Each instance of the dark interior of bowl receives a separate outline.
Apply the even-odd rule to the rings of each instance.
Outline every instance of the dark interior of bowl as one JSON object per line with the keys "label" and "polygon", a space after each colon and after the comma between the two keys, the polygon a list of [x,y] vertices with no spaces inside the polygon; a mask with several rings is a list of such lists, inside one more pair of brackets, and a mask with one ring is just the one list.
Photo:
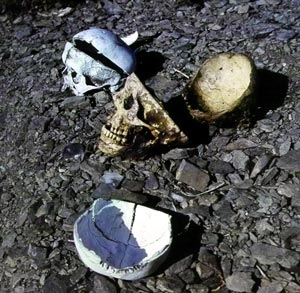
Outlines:
{"label": "dark interior of bowl", "polygon": [[88,249],[95,252],[99,256],[103,262],[112,267],[119,269],[121,269],[134,266],[140,263],[147,255],[145,249],[139,246],[135,237],[131,231],[133,224],[136,205],[134,207],[132,215],[131,227],[126,226],[123,220],[123,212],[118,208],[112,204],[112,201],[98,200],[88,212],[82,216],[77,225],[77,229],[79,237],[82,241],[83,245]]}

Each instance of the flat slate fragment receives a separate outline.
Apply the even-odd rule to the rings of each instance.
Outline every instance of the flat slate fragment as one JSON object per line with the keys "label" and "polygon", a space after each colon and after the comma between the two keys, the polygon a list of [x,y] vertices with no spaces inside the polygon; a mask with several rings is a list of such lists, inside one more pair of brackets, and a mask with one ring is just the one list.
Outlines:
{"label": "flat slate fragment", "polygon": [[233,173],[234,171],[234,169],[230,163],[220,160],[214,160],[209,163],[208,170],[212,173],[216,174],[216,173],[220,174],[224,174],[225,175],[229,173]]}
{"label": "flat slate fragment", "polygon": [[107,278],[103,276],[99,275],[95,275],[93,281],[93,288],[92,293],[98,293],[96,292],[107,293],[117,293],[117,289],[115,285],[112,280],[110,280]]}
{"label": "flat slate fragment", "polygon": [[266,167],[267,167],[270,162],[272,158],[272,155],[268,154],[263,154],[263,155],[259,157],[252,170],[250,176],[250,178],[254,178],[263,171],[264,171]]}
{"label": "flat slate fragment", "polygon": [[234,273],[226,278],[226,285],[228,289],[233,291],[240,292],[253,292],[252,290],[252,286],[253,288],[255,282],[253,281],[251,277],[251,273],[247,272],[234,272]]}
{"label": "flat slate fragment", "polygon": [[250,249],[252,256],[256,259],[262,264],[270,265],[275,264],[277,263],[286,268],[292,268],[298,265],[300,260],[300,254],[297,252],[287,249],[278,247],[263,243],[255,243]]}
{"label": "flat slate fragment", "polygon": [[224,150],[228,151],[239,150],[247,149],[256,147],[257,145],[256,143],[252,142],[253,141],[247,139],[241,138],[242,139],[238,139],[235,141],[231,142],[224,147]]}
{"label": "flat slate fragment", "polygon": [[157,289],[161,290],[162,292],[175,293],[179,293],[183,292],[184,286],[185,286],[184,282],[180,280],[177,276],[166,276],[166,277],[157,281]]}
{"label": "flat slate fragment", "polygon": [[205,189],[208,185],[210,179],[209,175],[197,167],[183,159],[176,173],[176,179],[186,184],[199,191],[204,191]]}
{"label": "flat slate fragment", "polygon": [[221,219],[223,220],[221,221],[227,222],[229,223],[233,221],[233,219],[236,214],[233,210],[230,203],[231,202],[225,201],[215,210],[214,214]]}
{"label": "flat slate fragment", "polygon": [[51,292],[60,293],[66,293],[68,292],[67,287],[67,283],[61,277],[54,275],[50,275],[45,281],[45,283],[42,290],[43,293],[53,293]]}
{"label": "flat slate fragment", "polygon": [[258,293],[278,293],[282,292],[283,288],[283,285],[278,281],[273,281],[271,282],[267,280],[262,280],[262,282],[257,292]]}
{"label": "flat slate fragment", "polygon": [[300,149],[296,150],[289,151],[286,155],[285,155],[279,158],[277,162],[277,166],[282,169],[289,171],[293,171],[298,172],[300,171]]}

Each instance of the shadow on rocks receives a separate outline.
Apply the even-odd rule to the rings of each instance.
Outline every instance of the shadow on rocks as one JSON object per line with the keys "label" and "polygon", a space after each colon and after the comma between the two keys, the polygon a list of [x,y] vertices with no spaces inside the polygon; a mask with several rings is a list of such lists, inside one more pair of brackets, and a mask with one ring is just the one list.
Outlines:
{"label": "shadow on rocks", "polygon": [[178,0],[176,4],[177,7],[180,7],[184,5],[189,6],[194,6],[197,11],[198,11],[205,7],[204,6],[205,1],[193,0]]}
{"label": "shadow on rocks", "polygon": [[123,200],[137,204],[138,204],[151,208],[155,208],[155,207],[161,200],[161,199],[155,196],[146,193],[132,192],[127,190],[123,188],[119,189],[117,189],[110,184],[100,183],[100,184],[93,193],[92,195],[94,199],[103,198],[101,199],[108,200]]}
{"label": "shadow on rocks", "polygon": [[159,72],[163,70],[163,63],[164,63],[166,59],[161,53],[152,51],[148,52],[144,51],[140,51],[136,53],[137,63],[136,75],[140,78],[142,82],[143,82],[149,78],[154,76]]}
{"label": "shadow on rocks", "polygon": [[270,71],[266,69],[258,69],[256,77],[256,85],[254,93],[250,95],[238,106],[234,110],[223,115],[221,117],[214,121],[209,122],[221,128],[248,127],[252,126],[259,120],[264,118],[269,110],[274,110],[283,104],[287,94],[288,86],[288,77],[282,74]]}
{"label": "shadow on rocks", "polygon": [[189,139],[188,146],[196,146],[200,144],[208,144],[210,141],[208,124],[205,122],[200,122],[192,118],[189,112],[186,104],[182,96],[178,96],[173,98],[168,102],[164,105],[170,116],[183,132],[186,134]]}
{"label": "shadow on rocks", "polygon": [[45,1],[37,0],[25,0],[21,1],[15,0],[3,0],[1,1],[0,2],[0,7],[3,13],[5,12],[13,15],[22,14],[30,12],[31,13],[35,13],[40,10],[45,12],[49,11],[54,7],[75,7],[81,2],[85,2],[85,0],[67,0],[63,1],[51,0],[43,0]]}
{"label": "shadow on rocks", "polygon": [[282,105],[287,94],[288,86],[288,77],[285,75],[264,69],[257,70],[257,99],[256,110],[254,113],[254,119],[258,120],[263,118],[269,110],[274,110]]}
{"label": "shadow on rocks", "polygon": [[181,260],[190,255],[197,257],[200,247],[201,243],[200,243],[203,230],[200,226],[191,221],[189,217],[176,212],[163,210],[172,216],[172,224],[173,240],[167,260],[163,263],[159,270],[154,274],[157,275],[163,272],[175,263]]}

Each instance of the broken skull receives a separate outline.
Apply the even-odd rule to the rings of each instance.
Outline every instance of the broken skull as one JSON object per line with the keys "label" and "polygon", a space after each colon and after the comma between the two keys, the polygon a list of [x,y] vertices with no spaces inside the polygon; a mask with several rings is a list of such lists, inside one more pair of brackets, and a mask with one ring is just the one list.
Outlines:
{"label": "broken skull", "polygon": [[127,79],[123,88],[118,92],[113,95],[113,101],[117,111],[108,119],[108,123],[102,127],[98,148],[103,152],[110,155],[120,155],[130,149],[137,150],[141,152],[146,149],[158,145],[184,144],[187,140],[186,136],[170,117],[159,101],[154,98],[143,85],[133,72]]}
{"label": "broken skull", "polygon": [[134,53],[129,46],[124,42],[129,41],[124,37],[124,41],[108,30],[96,28],[92,28],[76,34],[73,38],[72,43],[68,42],[66,43],[62,57],[63,61],[66,66],[63,72],[64,78],[64,88],[68,87],[77,95],[82,95],[87,92],[93,90],[97,90],[106,87],[111,91],[117,90],[123,83],[126,77],[134,71],[136,62]]}

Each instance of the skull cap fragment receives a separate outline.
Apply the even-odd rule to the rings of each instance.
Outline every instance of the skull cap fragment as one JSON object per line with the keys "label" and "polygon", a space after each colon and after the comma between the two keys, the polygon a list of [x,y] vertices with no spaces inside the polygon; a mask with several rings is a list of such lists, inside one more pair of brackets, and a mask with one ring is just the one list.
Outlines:
{"label": "skull cap fragment", "polygon": [[121,87],[126,77],[135,70],[136,63],[135,54],[127,44],[120,38],[108,30],[96,28],[93,28],[80,32],[73,37],[72,42],[67,42],[62,55],[62,59],[66,67],[63,72],[64,80],[64,85],[63,89],[69,88],[77,95],[82,95],[93,90],[99,90],[103,88],[107,88],[112,92]]}

